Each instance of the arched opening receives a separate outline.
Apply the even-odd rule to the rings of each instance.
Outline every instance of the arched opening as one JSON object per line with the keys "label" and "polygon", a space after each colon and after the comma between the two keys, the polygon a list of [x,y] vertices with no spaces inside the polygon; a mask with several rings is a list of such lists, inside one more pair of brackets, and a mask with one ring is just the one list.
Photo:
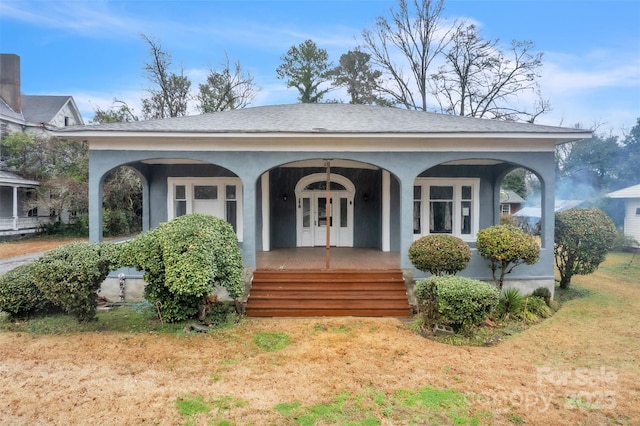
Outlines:
{"label": "arched opening", "polygon": [[115,237],[135,234],[141,232],[143,228],[143,193],[142,176],[137,170],[126,165],[114,168],[105,175],[102,183],[103,189],[102,207],[103,211],[102,217],[103,235],[107,237]]}
{"label": "arched opening", "polygon": [[[505,219],[504,213],[512,214],[529,203],[537,203],[538,223],[543,223],[540,205],[541,196],[544,192],[544,181],[536,171],[519,164],[507,161],[488,158],[470,158],[442,163],[421,172],[414,182],[413,223],[414,240],[424,235],[442,233],[456,236],[470,243],[474,243],[479,230],[499,223]],[[526,198],[518,195],[511,189],[500,188],[507,175],[513,180],[520,179],[522,188],[526,188]],[[514,177],[509,174],[515,170]],[[509,203],[509,198],[515,202]]]}
{"label": "arched opening", "polygon": [[308,158],[282,164],[265,171],[257,181],[257,246],[266,251],[288,248],[322,246],[326,243],[326,230],[328,222],[331,246],[374,249],[384,251],[397,251],[399,246],[399,180],[388,171],[373,164],[342,158],[330,159],[330,220],[326,214],[326,188],[327,176],[326,159]]}
{"label": "arched opening", "polygon": [[302,247],[325,246],[328,238],[330,245],[340,247],[353,247],[354,217],[354,207],[355,186],[347,177],[332,172],[328,175],[321,173],[316,173],[304,177],[297,182],[295,193],[297,206],[296,223],[296,247]]}

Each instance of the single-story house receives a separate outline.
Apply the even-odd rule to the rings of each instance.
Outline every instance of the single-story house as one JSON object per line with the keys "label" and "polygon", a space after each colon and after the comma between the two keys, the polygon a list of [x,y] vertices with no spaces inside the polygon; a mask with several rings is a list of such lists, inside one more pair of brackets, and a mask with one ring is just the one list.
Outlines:
{"label": "single-story house", "polygon": [[633,238],[640,244],[640,184],[632,186],[608,193],[607,196],[611,198],[624,199],[625,201],[625,213],[623,227],[623,231],[625,235]]}
{"label": "single-story house", "polygon": [[512,215],[518,212],[522,207],[525,203],[525,200],[518,194],[511,190],[506,190],[502,189],[500,193],[500,208],[501,214],[506,215]]}
{"label": "single-story house", "polygon": [[[70,127],[56,132],[60,136],[88,142],[90,150],[89,204],[90,240],[102,240],[102,186],[106,175],[117,166],[128,166],[138,171],[143,185],[143,229],[149,229],[183,214],[203,211],[226,219],[236,229],[249,277],[266,253],[289,249],[301,250],[327,246],[327,254],[335,247],[346,257],[350,250],[369,249],[379,253],[396,253],[395,266],[414,278],[414,270],[407,253],[413,241],[427,234],[444,233],[459,237],[474,247],[478,230],[500,223],[500,185],[505,175],[515,168],[524,167],[537,175],[542,187],[542,214],[541,255],[538,264],[519,266],[509,277],[512,284],[530,291],[541,286],[554,290],[553,266],[555,145],[590,137],[591,131],[513,122],[471,118],[368,105],[334,104],[293,104],[256,107],[192,116],[146,121]],[[490,281],[492,274],[485,261],[476,254],[463,275]]]}

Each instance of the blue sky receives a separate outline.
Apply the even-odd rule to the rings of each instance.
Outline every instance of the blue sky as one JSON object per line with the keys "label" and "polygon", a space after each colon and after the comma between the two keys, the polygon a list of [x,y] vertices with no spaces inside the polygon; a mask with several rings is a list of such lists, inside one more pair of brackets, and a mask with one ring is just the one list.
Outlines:
{"label": "blue sky", "polygon": [[[276,78],[275,70],[289,47],[309,39],[329,52],[330,58],[336,64],[340,55],[360,44],[363,29],[372,27],[375,17],[384,14],[395,4],[396,0],[304,0],[260,1],[238,0],[129,1],[0,0],[0,52],[20,55],[22,92],[31,95],[72,95],[87,122],[97,107],[108,108],[114,98],[125,100],[138,112],[148,84],[140,69],[148,57],[148,47],[139,35],[144,34],[160,42],[164,50],[171,53],[176,72],[181,66],[192,79],[194,89],[203,81],[210,67],[218,68],[227,54],[231,62],[239,60],[261,89],[252,105],[296,103],[297,91]],[[640,1],[636,0],[447,0],[444,15],[448,20],[467,19],[475,23],[486,38],[499,38],[504,44],[513,39],[533,41],[543,56],[544,67],[540,81],[543,96],[550,100],[553,110],[536,121],[541,124],[572,126],[579,122],[585,127],[599,125],[598,132],[619,134],[629,130],[640,116]]]}

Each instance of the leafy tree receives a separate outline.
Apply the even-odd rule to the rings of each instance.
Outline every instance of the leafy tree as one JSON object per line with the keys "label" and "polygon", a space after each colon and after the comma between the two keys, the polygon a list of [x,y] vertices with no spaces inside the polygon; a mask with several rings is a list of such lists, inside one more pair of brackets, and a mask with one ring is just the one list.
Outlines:
{"label": "leafy tree", "polygon": [[170,54],[163,50],[159,42],[152,40],[146,36],[142,35],[143,40],[149,45],[150,62],[143,64],[143,70],[149,80],[153,86],[148,90],[150,97],[142,100],[143,115],[147,118],[160,118],[184,116],[187,112],[191,82],[188,77],[184,75],[184,69],[178,74],[170,72],[171,62],[171,58]]}
{"label": "leafy tree", "polygon": [[[380,89],[391,98],[394,104],[400,104],[407,108],[426,111],[429,75],[429,71],[435,58],[439,56],[447,44],[446,37],[441,37],[439,33],[442,29],[442,13],[444,9],[443,0],[399,0],[397,9],[391,8],[389,19],[383,16],[377,17],[373,29],[363,31],[364,48],[371,56],[373,63],[380,67],[388,81]],[[407,76],[402,70],[407,68],[411,71]]]}
{"label": "leafy tree", "polygon": [[57,217],[57,223],[61,222],[63,211],[74,211],[83,212],[87,210],[88,154],[88,147],[86,143],[74,141],[32,133],[15,132],[6,136],[2,141],[2,151],[5,156],[5,166],[13,170],[25,178],[37,180],[41,183],[37,190],[37,198],[27,203],[30,208],[41,208],[54,211]]}
{"label": "leafy tree", "polygon": [[327,50],[319,48],[312,40],[307,40],[297,46],[292,46],[285,55],[281,56],[282,64],[275,70],[279,79],[287,80],[287,87],[294,87],[298,90],[300,95],[298,99],[303,103],[317,103],[321,101],[325,94],[329,92],[331,88],[320,89],[321,84],[331,81],[333,63],[329,62]]}
{"label": "leafy tree", "polygon": [[[108,109],[104,110],[98,107],[95,111],[91,123],[97,123],[101,124],[108,123],[122,123],[138,121],[139,119],[134,113],[127,103],[118,99],[114,99],[114,105]],[[114,106],[119,105],[118,107]]]}
{"label": "leafy tree", "polygon": [[[141,230],[142,208],[142,190],[140,176],[130,167],[122,166],[111,171],[105,178],[103,188],[103,225],[106,236],[127,234]],[[92,121],[96,123],[113,123],[139,121],[137,117],[124,101],[113,100],[115,104],[121,104],[117,109],[113,107],[107,110],[97,110]]]}
{"label": "leafy tree", "polygon": [[250,104],[255,97],[258,89],[254,83],[253,77],[249,72],[243,71],[240,62],[237,61],[232,70],[227,56],[226,61],[223,65],[222,70],[218,71],[211,69],[207,77],[206,84],[199,84],[199,93],[197,97],[199,103],[198,108],[204,113],[221,111],[244,108]]}
{"label": "leafy tree", "polygon": [[391,106],[392,102],[379,95],[379,88],[382,84],[381,78],[382,72],[378,70],[374,70],[371,65],[371,57],[369,54],[356,49],[340,56],[339,64],[334,70],[334,86],[345,87],[350,97],[349,103],[354,104],[372,104],[386,106]]}
{"label": "leafy tree", "polygon": [[542,53],[533,53],[533,43],[529,41],[512,41],[509,51],[505,52],[499,48],[499,40],[485,40],[478,32],[475,26],[462,23],[456,27],[452,34],[448,50],[444,51],[445,64],[439,68],[438,72],[432,75],[432,90],[443,112],[455,115],[515,120],[522,119],[533,123],[535,118],[549,109],[548,101],[538,100],[537,111],[531,112],[513,106],[517,101],[519,96],[526,92],[540,93],[537,81],[542,63]]}
{"label": "leafy tree", "polygon": [[640,183],[640,159],[640,118],[638,118],[636,124],[626,136],[624,139],[621,149],[621,158],[618,175],[618,184],[619,188],[614,188],[617,189],[633,185]]}
{"label": "leafy tree", "polygon": [[526,183],[525,179],[526,171],[524,168],[516,168],[507,174],[504,178],[501,187],[506,190],[511,190],[523,198],[526,198],[527,194]]}
{"label": "leafy tree", "polygon": [[[518,228],[511,225],[497,225],[480,230],[477,235],[476,247],[481,256],[490,261],[493,279],[500,290],[502,289],[505,275],[512,272],[515,267],[522,264],[534,264],[538,262],[539,258],[540,248],[535,238]],[[499,269],[499,276],[495,275]]]}
{"label": "leafy tree", "polygon": [[140,231],[142,227],[142,216],[143,212],[142,199],[142,185],[139,175],[131,167],[123,166],[112,170],[105,178],[103,188],[103,207],[104,211],[103,220],[103,225],[106,236],[122,235]]}
{"label": "leafy tree", "polygon": [[555,262],[560,274],[560,288],[565,289],[569,288],[573,275],[585,275],[594,272],[604,260],[607,252],[611,250],[617,235],[617,231],[613,222],[605,213],[598,209],[590,208],[586,209],[578,208],[556,213],[555,218],[555,242],[554,246]]}
{"label": "leafy tree", "polygon": [[616,136],[594,135],[593,138],[579,141],[572,145],[569,152],[561,162],[560,181],[569,181],[574,188],[578,184],[592,189],[592,195],[618,188],[617,183],[619,169],[622,162],[622,151]]}

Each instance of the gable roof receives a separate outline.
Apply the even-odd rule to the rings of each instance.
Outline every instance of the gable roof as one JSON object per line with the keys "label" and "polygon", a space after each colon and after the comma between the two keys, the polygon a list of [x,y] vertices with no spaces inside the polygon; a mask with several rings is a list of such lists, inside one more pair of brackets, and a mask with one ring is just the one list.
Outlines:
{"label": "gable roof", "polygon": [[502,190],[501,188],[500,195],[500,203],[516,204],[520,204],[525,203],[525,200],[520,196],[518,194],[511,190]]}
{"label": "gable roof", "polygon": [[71,128],[60,129],[60,133],[84,133],[95,136],[102,133],[151,133],[196,134],[200,133],[249,134],[289,133],[322,134],[405,134],[458,135],[514,135],[512,134],[560,138],[563,142],[591,137],[592,131],[572,129],[515,122],[472,118],[379,106],[344,104],[289,104],[256,107],[190,116],[124,123],[116,123],[80,126]]}
{"label": "gable roof", "polygon": [[608,193],[607,196],[611,198],[640,198],[640,184],[632,186],[615,191]]}
{"label": "gable roof", "polygon": [[[73,102],[73,98],[69,96],[29,95],[22,95],[22,111],[25,121],[31,123],[50,123],[56,116],[69,102]],[[74,103],[73,108],[77,110]]]}

